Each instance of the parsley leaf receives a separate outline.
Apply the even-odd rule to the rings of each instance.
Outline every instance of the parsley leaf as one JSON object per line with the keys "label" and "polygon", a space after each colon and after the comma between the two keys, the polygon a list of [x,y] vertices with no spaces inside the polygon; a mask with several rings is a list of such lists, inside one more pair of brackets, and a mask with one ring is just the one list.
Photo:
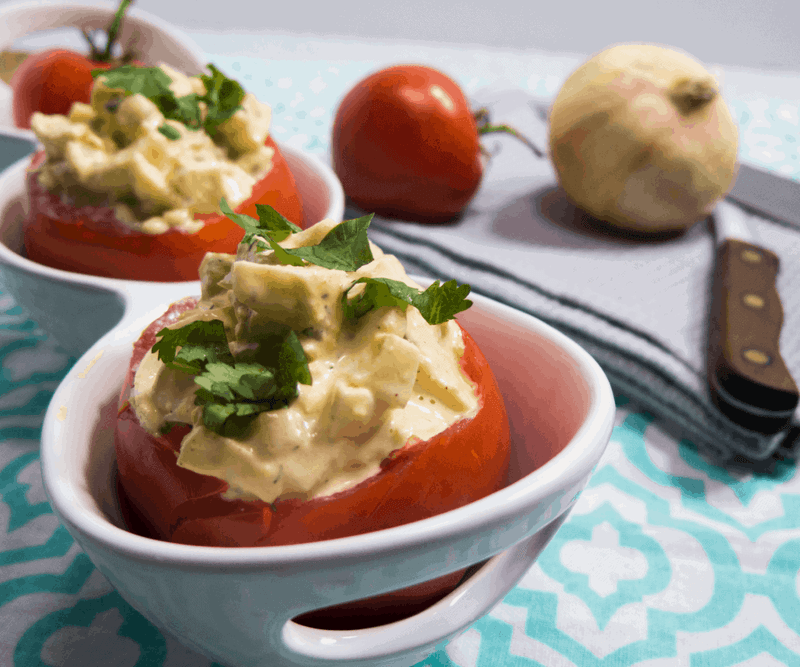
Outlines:
{"label": "parsley leaf", "polygon": [[196,131],[202,127],[202,111],[199,104],[200,98],[197,94],[193,93],[177,98],[171,90],[167,91],[151,98],[150,98],[163,114],[165,118],[177,121],[183,124],[191,130]]}
{"label": "parsley leaf", "polygon": [[[224,197],[219,207],[226,216],[245,230],[245,235],[241,243],[251,243],[259,236],[267,240],[277,259],[283,264],[297,266],[303,265],[303,260],[324,268],[341,270],[351,272],[373,261],[367,233],[373,214],[342,222],[331,229],[317,245],[290,249],[281,247],[278,243],[292,234],[302,230],[268,205],[257,205],[258,220],[249,216],[233,212]],[[268,248],[263,243],[258,243],[257,247],[260,251]]]}
{"label": "parsley leaf", "polygon": [[290,234],[302,231],[300,227],[290,221],[272,207],[268,205],[256,204],[256,210],[259,217],[259,227],[268,231],[271,237],[277,241],[281,241],[288,237]]}
{"label": "parsley leaf", "polygon": [[467,284],[460,285],[453,279],[440,285],[438,280],[431,284],[424,292],[413,298],[412,303],[420,312],[425,320],[431,324],[440,324],[454,318],[456,314],[467,309],[472,305],[472,301],[466,299],[472,288]]}
{"label": "parsley leaf", "polygon": [[206,94],[201,100],[207,104],[207,114],[205,120],[205,128],[211,137],[216,133],[218,127],[232,116],[240,107],[245,94],[243,87],[237,81],[228,78],[213,65],[209,63],[207,67],[212,72],[211,76],[204,75],[200,76],[206,88]]}
{"label": "parsley leaf", "polygon": [[223,323],[218,320],[192,322],[178,329],[164,328],[156,334],[159,339],[152,348],[167,367],[195,376],[194,380],[198,387],[195,394],[195,404],[203,407],[203,423],[209,429],[228,437],[242,436],[256,414],[282,407],[298,396],[298,383],[310,385],[312,381],[307,359],[297,334],[287,328],[265,339],[256,355],[258,361],[236,362],[230,352]]}
{"label": "parsley leaf", "polygon": [[201,374],[194,379],[197,385],[206,391],[205,400],[233,402],[244,400],[255,401],[264,401],[272,397],[276,389],[274,372],[257,363],[240,363],[236,364],[216,363],[208,363]]}
{"label": "parsley leaf", "polygon": [[171,140],[176,140],[180,138],[180,132],[173,127],[167,124],[163,124],[156,129],[166,137]]}
{"label": "parsley leaf", "polygon": [[121,89],[132,95],[141,94],[149,99],[166,94],[172,94],[169,88],[172,80],[164,71],[157,67],[137,67],[133,65],[123,65],[112,69],[96,69],[91,72],[93,78],[104,77],[107,88],[116,89]]}
{"label": "parsley leaf", "polygon": [[370,214],[356,219],[344,221],[331,229],[317,245],[283,250],[288,254],[325,268],[352,272],[374,260],[369,244],[367,231],[374,214]]}
{"label": "parsley leaf", "polygon": [[[170,88],[171,79],[164,71],[157,67],[138,67],[131,65],[125,65],[112,69],[92,69],[92,76],[96,78],[102,76],[106,86],[112,89],[121,89],[128,95],[141,94],[152,101],[166,118],[180,122],[193,130],[203,129],[213,138],[216,134],[220,125],[230,118],[241,106],[245,93],[241,85],[236,81],[227,77],[209,62],[208,67],[212,75],[200,75],[207,92],[202,96],[192,93],[178,98]],[[164,126],[160,126],[159,131],[170,139],[176,139],[180,136],[172,136],[163,130]]]}
{"label": "parsley leaf", "polygon": [[152,347],[152,351],[158,354],[158,358],[169,368],[190,374],[201,373],[206,363],[220,361],[232,361],[233,357],[230,352],[223,323],[219,320],[203,321],[197,320],[177,329],[163,328],[156,335],[159,339]]}
{"label": "parsley leaf", "polygon": [[[345,316],[350,319],[357,319],[374,309],[382,307],[398,307],[405,311],[406,307],[411,304],[414,296],[420,294],[419,290],[409,286],[402,282],[386,278],[369,278],[365,277],[355,280],[345,291],[342,298]],[[365,288],[361,294],[352,300],[348,300],[348,293],[356,284],[364,284]]]}
{"label": "parsley leaf", "polygon": [[229,219],[244,229],[245,233],[241,243],[249,244],[256,240],[258,250],[267,250],[268,246],[255,237],[264,237],[278,241],[282,241],[292,233],[300,232],[301,228],[291,222],[269,205],[256,204],[256,209],[259,216],[258,220],[250,216],[234,212],[224,197],[220,201],[220,209]]}
{"label": "parsley leaf", "polygon": [[[400,307],[404,312],[408,305],[415,306],[429,324],[440,324],[454,318],[456,314],[469,308],[473,303],[465,297],[471,292],[468,284],[458,285],[454,279],[441,284],[437,280],[422,292],[401,282],[385,278],[374,278],[364,277],[356,280],[343,292],[342,299],[345,316],[351,319],[357,319],[375,309],[382,307]],[[365,284],[362,294],[351,300],[347,299],[349,292],[356,284]]]}
{"label": "parsley leaf", "polygon": [[220,203],[220,209],[225,216],[243,229],[245,233],[240,243],[250,244],[256,242],[258,250],[266,250],[268,246],[255,237],[260,235],[264,235],[258,221],[250,216],[242,214],[235,213],[223,196]]}
{"label": "parsley leaf", "polygon": [[272,238],[268,236],[268,241],[271,248],[274,252],[276,257],[281,264],[295,266],[303,266],[304,264],[303,260],[281,246]]}
{"label": "parsley leaf", "polygon": [[294,381],[295,391],[291,398],[297,397],[296,384],[312,385],[312,380],[306,356],[298,336],[294,331],[289,330],[278,349],[277,378],[281,380],[284,387],[289,387]]}
{"label": "parsley leaf", "polygon": [[160,433],[162,436],[170,433],[174,427],[185,426],[179,422],[168,421],[162,425],[160,429]]}

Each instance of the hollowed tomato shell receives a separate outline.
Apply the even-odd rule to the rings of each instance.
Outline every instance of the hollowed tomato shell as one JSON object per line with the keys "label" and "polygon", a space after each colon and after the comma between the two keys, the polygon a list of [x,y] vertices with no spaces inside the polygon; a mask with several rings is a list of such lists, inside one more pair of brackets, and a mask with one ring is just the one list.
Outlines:
{"label": "hollowed tomato shell", "polygon": [[[507,480],[509,457],[509,423],[500,390],[487,361],[472,338],[462,329],[465,346],[460,365],[476,386],[481,407],[473,418],[462,420],[431,439],[408,444],[385,459],[378,474],[345,491],[307,501],[279,500],[272,505],[260,501],[224,500],[221,495],[228,487],[224,481],[178,467],[176,461],[182,439],[190,427],[173,428],[169,433],[157,438],[144,431],[127,399],[140,361],[155,342],[155,333],[197,303],[193,297],[172,305],[164,315],[149,326],[136,343],[122,393],[115,434],[120,490],[131,529],[157,539],[196,545],[235,547],[285,545],[344,537],[402,525],[458,508],[502,488]],[[399,603],[406,612],[436,600],[454,588],[463,575],[462,571],[410,588],[309,616],[308,624],[329,627],[357,627],[359,618],[372,625],[379,618],[395,619]],[[331,624],[331,619],[344,614],[345,625]]]}
{"label": "hollowed tomato shell", "polygon": [[[45,158],[43,150],[34,155],[27,177],[29,210],[23,225],[23,237],[26,255],[32,261],[55,268],[85,274],[114,278],[167,282],[198,280],[198,267],[207,252],[235,253],[244,231],[223,215],[196,216],[206,223],[200,231],[191,234],[178,230],[170,230],[161,234],[143,234],[130,229],[117,219],[112,208],[105,206],[91,206],[75,207],[39,185],[37,168]],[[275,150],[271,169],[265,177],[255,184],[250,198],[236,208],[236,212],[256,217],[256,203],[269,205],[300,226],[304,225],[302,204],[293,176],[283,155],[270,136],[265,144]]]}

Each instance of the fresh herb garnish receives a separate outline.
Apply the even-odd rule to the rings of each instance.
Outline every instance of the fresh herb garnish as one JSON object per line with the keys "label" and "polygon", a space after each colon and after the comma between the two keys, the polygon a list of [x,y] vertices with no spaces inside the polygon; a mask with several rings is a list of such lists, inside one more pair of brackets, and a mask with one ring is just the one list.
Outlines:
{"label": "fresh herb garnish", "polygon": [[172,421],[168,421],[163,424],[159,430],[160,435],[168,435],[173,429],[177,427],[184,426],[184,424],[177,422]]}
{"label": "fresh herb garnish", "polygon": [[151,349],[168,368],[190,374],[200,374],[207,364],[219,361],[232,363],[233,357],[230,351],[223,323],[217,319],[208,321],[195,321],[177,329],[163,328],[156,334],[159,339]]}
{"label": "fresh herb garnish", "polygon": [[194,380],[198,387],[195,396],[195,404],[203,407],[203,423],[209,429],[227,437],[235,437],[243,434],[253,417],[259,413],[284,407],[298,395],[298,383],[310,385],[312,380],[306,356],[296,333],[288,328],[273,335],[256,352],[254,361],[236,362],[230,351],[223,324],[218,320],[195,321],[176,329],[163,328],[156,335],[159,339],[151,349],[168,368],[196,376]]}
{"label": "fresh herb garnish", "polygon": [[[140,94],[152,101],[166,118],[180,122],[191,130],[204,129],[212,138],[217,134],[219,126],[227,120],[240,108],[245,94],[243,88],[237,81],[228,78],[212,64],[208,64],[211,75],[200,75],[207,92],[202,96],[194,93],[179,97],[170,89],[171,79],[164,71],[157,67],[140,67],[126,65],[113,69],[92,69],[92,76],[96,78],[102,75],[108,88],[122,90],[129,95]],[[180,134],[173,134],[174,128],[165,131],[166,124],[158,128],[161,133],[173,140],[179,138]]]}
{"label": "fresh herb garnish", "polygon": [[[277,243],[302,230],[269,206],[257,205],[259,219],[235,213],[223,197],[220,208],[226,216],[246,231],[242,243],[255,244],[258,250],[272,249],[279,262],[287,265],[300,266],[305,261],[326,268],[352,272],[373,260],[367,233],[373,214],[342,222],[331,229],[318,245],[290,249],[283,248]],[[405,308],[409,305],[416,307],[429,324],[442,324],[473,305],[467,298],[471,288],[466,284],[458,285],[454,279],[441,284],[437,280],[423,292],[402,282],[385,278],[363,278],[356,279],[345,291],[342,297],[345,315],[350,319],[357,319],[374,309],[385,306]],[[356,284],[365,284],[364,291],[352,301],[347,299],[350,291]]]}
{"label": "fresh herb garnish", "polygon": [[312,385],[312,379],[306,356],[301,343],[295,331],[289,330],[277,348],[278,363],[276,365],[276,376],[283,386],[288,386],[294,381],[294,390],[290,398],[297,397],[296,383],[308,385]]}
{"label": "fresh herb garnish", "polygon": [[236,213],[230,207],[226,199],[222,197],[220,205],[221,211],[232,221],[244,229],[246,233],[240,243],[250,244],[255,242],[259,251],[269,249],[269,245],[261,241],[257,237],[263,238],[267,237],[277,241],[282,241],[291,234],[301,231],[301,228],[290,221],[270,206],[257,204],[256,209],[259,216],[258,220],[250,216]]}
{"label": "fresh herb garnish", "polygon": [[470,284],[458,284],[453,278],[440,285],[438,280],[433,283],[424,291],[412,299],[412,305],[418,309],[426,321],[431,324],[440,324],[454,318],[456,314],[469,308],[472,304],[471,300],[465,299],[471,290]]}
{"label": "fresh herb garnish", "polygon": [[105,80],[105,85],[112,89],[121,89],[131,95],[141,94],[150,100],[161,94],[170,93],[169,86],[172,80],[164,71],[157,67],[139,67],[132,65],[125,65],[112,69],[95,69],[91,72],[94,79],[102,76]]}
{"label": "fresh herb garnish", "polygon": [[163,124],[156,129],[166,137],[171,140],[176,140],[180,138],[180,132],[173,127],[167,124]]}
{"label": "fresh herb garnish", "polygon": [[207,93],[200,100],[206,104],[207,110],[204,122],[206,130],[212,137],[220,125],[231,117],[240,107],[245,94],[243,87],[236,81],[227,77],[210,62],[207,66],[212,75],[200,75]]}
{"label": "fresh herb garnish", "polygon": [[[374,214],[370,214],[358,218],[344,221],[331,229],[318,245],[301,247],[294,249],[281,249],[286,253],[294,257],[325,268],[350,272],[357,270],[374,259],[370,248],[367,231]],[[273,250],[277,246],[277,242],[272,241]]]}
{"label": "fresh herb garnish", "polygon": [[[352,272],[374,260],[369,244],[367,231],[374,214],[342,222],[331,229],[317,245],[288,249],[277,244],[291,234],[302,230],[285,218],[272,207],[265,205],[257,205],[258,220],[250,216],[234,213],[224,198],[221,202],[221,210],[226,216],[245,230],[244,243],[256,242],[258,250],[272,249],[280,262],[287,265],[301,266],[305,261],[325,268]],[[260,242],[258,238],[266,239],[268,245]]]}
{"label": "fresh herb garnish", "polygon": [[[434,325],[443,323],[453,318],[456,314],[469,308],[473,303],[466,298],[471,288],[466,284],[458,285],[454,279],[441,284],[436,280],[424,292],[409,286],[402,282],[385,278],[374,278],[364,277],[356,280],[343,292],[342,299],[345,316],[351,319],[357,319],[369,312],[380,307],[397,307],[404,311],[408,305],[414,306],[428,323]],[[348,300],[349,291],[359,284],[365,284],[363,292],[352,300]]]}

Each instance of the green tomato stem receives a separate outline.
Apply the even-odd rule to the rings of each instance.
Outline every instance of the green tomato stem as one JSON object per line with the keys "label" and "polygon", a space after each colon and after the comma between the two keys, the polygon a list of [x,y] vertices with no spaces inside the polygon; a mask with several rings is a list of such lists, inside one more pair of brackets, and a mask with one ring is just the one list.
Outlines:
{"label": "green tomato stem", "polygon": [[[113,61],[112,51],[117,41],[122,28],[125,12],[133,0],[121,0],[120,4],[111,21],[106,29],[106,36],[107,36],[105,48],[101,53],[97,46],[92,35],[88,30],[84,29],[82,31],[90,47],[90,57],[93,61],[107,63]],[[122,56],[122,62],[126,62],[132,59],[132,54],[127,53]]]}
{"label": "green tomato stem", "polygon": [[492,133],[504,133],[512,136],[523,142],[538,158],[545,158],[544,153],[526,137],[514,128],[506,124],[491,124],[488,109],[484,107],[477,110],[474,114],[477,126],[479,136]]}
{"label": "green tomato stem", "polygon": [[124,15],[128,7],[132,2],[132,0],[122,0],[118,9],[114,16],[112,21],[107,30],[107,35],[108,37],[104,54],[105,62],[111,59],[111,52],[114,44],[115,44],[122,26]]}

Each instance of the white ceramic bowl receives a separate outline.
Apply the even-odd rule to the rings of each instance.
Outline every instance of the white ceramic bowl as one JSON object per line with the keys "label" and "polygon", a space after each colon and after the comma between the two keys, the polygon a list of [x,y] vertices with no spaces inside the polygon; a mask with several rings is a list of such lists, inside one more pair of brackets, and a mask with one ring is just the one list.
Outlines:
{"label": "white ceramic bowl", "polygon": [[[182,295],[200,291],[195,282],[168,283],[122,280],[90,276],[48,267],[24,258],[22,237],[22,224],[26,206],[25,173],[30,158],[24,157],[0,173],[0,291],[11,294],[28,315],[67,353],[77,358],[125,316],[137,317],[131,304],[134,297],[147,301],[161,302],[171,294]],[[326,217],[341,221],[344,213],[344,195],[341,184],[332,169],[315,156],[285,144],[279,144],[295,179],[304,207],[304,214],[309,225]],[[0,134],[0,150],[20,150],[19,143],[29,138],[31,147],[35,146],[35,135],[28,131],[1,129]]]}
{"label": "white ceramic bowl", "polygon": [[[75,3],[56,0],[37,0],[0,6],[0,50],[10,49],[17,39],[35,36],[39,33],[66,28],[76,28],[76,36],[83,27],[94,30],[106,28],[117,9],[117,3]],[[118,43],[127,45],[134,36],[138,57],[147,65],[166,63],[190,75],[200,73],[207,63],[203,51],[186,35],[175,27],[153,15],[131,6],[127,11]],[[11,92],[8,85],[0,80],[0,125],[11,125]]]}
{"label": "white ceramic bowl", "polygon": [[[23,256],[22,221],[26,204],[24,175],[28,162],[23,148],[27,139],[31,151],[37,144],[33,132],[11,128],[10,88],[0,80],[0,127],[0,177],[0,291],[11,294],[33,320],[71,356],[78,357],[131,311],[129,305],[134,292],[161,297],[170,292],[170,287],[160,283],[106,279],[53,269],[30,261]],[[74,3],[57,1],[37,0],[0,6],[0,49],[11,47],[15,40],[63,28],[105,28],[116,10],[117,3]],[[203,51],[182,32],[158,18],[133,6],[127,11],[119,41],[125,45],[133,36],[143,62],[148,65],[167,63],[188,74],[199,74],[207,64]],[[344,211],[344,194],[340,183],[331,169],[309,153],[281,144],[281,148],[295,177],[309,224],[328,216],[341,221]],[[191,292],[193,288],[183,286],[180,291]]]}
{"label": "white ceramic bowl", "polygon": [[[131,345],[144,325],[178,296],[141,292],[133,302],[137,315],[108,333],[77,362],[55,393],[44,420],[41,449],[44,484],[55,513],[100,570],[138,611],[187,645],[231,667],[414,665],[484,615],[514,587],[548,542],[576,500],[609,441],[615,407],[609,382],[597,363],[578,345],[541,321],[475,294],[473,307],[458,316],[487,356],[502,389],[512,425],[512,482],[502,490],[459,509],[408,525],[352,537],[294,546],[251,548],[220,548],[177,545],[141,537],[123,529],[116,495],[113,429],[119,393],[129,361]],[[489,561],[447,597],[410,618],[378,627],[344,631],[317,630],[291,621],[304,612],[395,590],[485,561]]]}

